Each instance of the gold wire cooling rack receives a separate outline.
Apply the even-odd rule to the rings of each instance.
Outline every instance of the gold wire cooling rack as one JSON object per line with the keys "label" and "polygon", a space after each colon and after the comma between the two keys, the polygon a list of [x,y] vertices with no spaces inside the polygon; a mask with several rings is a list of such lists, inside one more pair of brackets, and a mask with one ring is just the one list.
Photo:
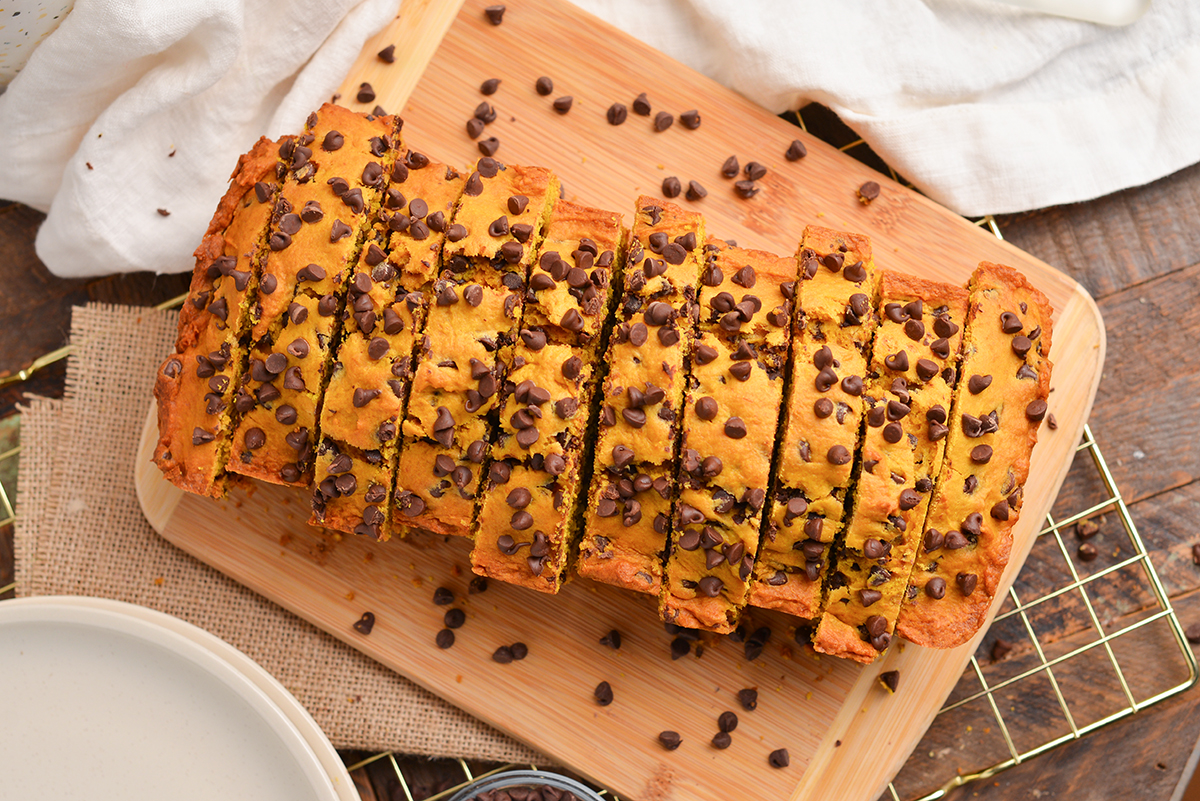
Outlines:
{"label": "gold wire cooling rack", "polygon": [[[1088,425],[1075,454],[1087,453],[1089,460],[1076,459],[1071,472],[1091,471],[1084,479],[1100,497],[1059,519],[1049,514],[1022,576],[1018,576],[979,651],[972,658],[955,690],[934,721],[935,730],[991,737],[992,750],[973,748],[996,760],[969,770],[939,763],[943,753],[923,751],[923,740],[881,799],[927,801],[943,798],[958,787],[989,778],[1190,688],[1197,681],[1197,663],[1161,581]],[[477,774],[464,759],[442,761],[447,770],[461,772],[462,780],[447,788],[443,780],[432,793],[412,779],[395,752],[382,752],[362,758],[349,757],[347,767],[356,781],[365,782],[383,766],[392,798],[408,801],[442,801],[473,780],[511,769],[538,766],[508,763]],[[1122,645],[1139,636],[1152,636],[1173,644],[1176,652],[1161,651],[1160,660],[1178,673],[1163,686],[1149,686],[1125,673],[1121,659]],[[1119,521],[1125,539],[1115,543],[1111,532],[1104,537],[1105,549],[1114,548],[1097,568],[1068,545],[1069,529],[1112,515]],[[1127,596],[1133,581],[1134,608],[1111,618],[1095,591],[1119,579]],[[0,453],[0,530],[14,522],[16,513],[2,478],[7,464],[19,455],[20,445]],[[69,345],[38,358],[30,367],[0,381],[0,385],[27,380],[34,372],[70,355]],[[1010,661],[998,652],[994,631],[1026,640],[1015,646],[1020,655]],[[1057,568],[1033,583],[1022,580],[1032,562],[1056,561]],[[1078,681],[1090,682],[1090,707],[1084,714],[1071,701]],[[1050,643],[1046,637],[1046,621],[1071,634]],[[996,220],[990,215],[974,222],[1002,239]],[[1100,669],[1111,670],[1109,692],[1095,690]],[[869,147],[861,138],[839,146],[843,152]],[[1094,709],[1097,695],[1116,700],[1101,712]],[[181,306],[185,295],[157,305],[160,310]],[[1018,708],[1017,699],[1037,701],[1042,708]],[[11,594],[16,585],[0,586],[0,598]],[[597,787],[602,796],[620,801],[613,793]],[[808,130],[799,112],[793,113],[796,123]],[[910,185],[887,166],[892,179]],[[909,780],[910,767],[923,783]]]}

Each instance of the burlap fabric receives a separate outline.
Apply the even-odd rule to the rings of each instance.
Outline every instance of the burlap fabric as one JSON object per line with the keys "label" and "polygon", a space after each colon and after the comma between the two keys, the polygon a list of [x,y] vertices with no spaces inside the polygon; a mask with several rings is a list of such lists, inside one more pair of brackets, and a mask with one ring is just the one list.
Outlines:
{"label": "burlap fabric", "polygon": [[337,747],[521,762],[546,760],[531,749],[510,739],[183,552],[158,536],[142,515],[133,484],[135,454],[157,367],[174,342],[177,314],[138,308],[91,305],[74,309],[70,339],[75,348],[68,365],[65,397],[61,402],[34,398],[24,410],[15,542],[17,595],[76,594],[110,598],[146,606],[187,620],[233,644],[269,671],[300,700]]}

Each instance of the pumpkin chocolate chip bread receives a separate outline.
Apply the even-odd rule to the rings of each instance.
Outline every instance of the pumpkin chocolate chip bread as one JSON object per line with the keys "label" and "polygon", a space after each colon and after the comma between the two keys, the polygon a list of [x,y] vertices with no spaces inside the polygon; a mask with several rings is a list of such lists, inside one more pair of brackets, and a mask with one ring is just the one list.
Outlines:
{"label": "pumpkin chocolate chip bread", "polygon": [[702,216],[644,195],[638,201],[624,277],[624,286],[604,362],[609,371],[603,384],[592,481],[577,569],[585,577],[656,595],[661,587],[663,554],[670,529],[670,503],[676,468],[677,443],[688,356],[693,342],[697,292],[704,235]]}
{"label": "pumpkin chocolate chip bread", "polygon": [[308,486],[312,477],[312,456],[318,441],[317,414],[332,360],[332,350],[339,333],[346,288],[400,142],[398,118],[365,116],[327,104],[309,117],[305,133],[279,150],[288,170],[280,194],[278,219],[268,231],[268,251],[251,311],[252,327],[248,369],[241,375],[235,404],[241,417],[232,440],[228,470],[274,483]]}
{"label": "pumpkin chocolate chip bread", "polygon": [[806,229],[799,250],[802,315],[794,337],[790,394],[775,470],[775,484],[769,495],[770,506],[749,601],[754,606],[778,609],[808,620],[815,619],[823,604],[822,583],[827,570],[830,546],[842,528],[845,502],[850,488],[854,458],[858,448],[867,362],[876,325],[875,306],[879,288],[868,238],[811,226]]}
{"label": "pumpkin chocolate chip bread", "polygon": [[168,356],[157,375],[154,391],[158,404],[159,437],[153,460],[171,482],[190,492],[221,498],[226,491],[226,464],[232,432],[237,424],[232,400],[245,365],[245,337],[249,329],[249,308],[257,288],[262,260],[266,251],[266,233],[274,214],[279,191],[276,169],[280,165],[275,151],[290,139],[275,143],[263,137],[249,152],[241,156],[200,246],[195,251],[196,264],[186,302],[180,312],[175,354]]}
{"label": "pumpkin chocolate chip bread", "polygon": [[889,646],[921,535],[921,528],[945,447],[946,417],[956,379],[961,332],[967,309],[967,292],[962,288],[889,272],[882,272],[879,319],[864,398],[867,409],[857,477],[844,538],[836,545],[825,607],[812,639],[816,651],[869,663]]}
{"label": "pumpkin chocolate chip bread", "polygon": [[448,222],[466,179],[452,168],[428,160],[422,154],[411,153],[393,166],[390,182],[349,286],[343,321],[343,337],[336,354],[322,406],[313,501],[313,523],[380,539],[388,537],[393,481],[399,454],[399,427],[405,413],[412,373],[413,351],[424,330],[432,285],[438,270]]}
{"label": "pumpkin chocolate chip bread", "polygon": [[485,156],[469,175],[446,231],[441,270],[433,286],[425,333],[416,351],[416,366],[404,424],[391,521],[392,531],[420,528],[444,534],[469,536],[482,477],[491,470],[489,448],[494,439],[499,392],[511,365],[513,343],[518,335],[529,270],[549,214],[558,196],[558,180],[543,168],[506,165]]}
{"label": "pumpkin chocolate chip bread", "polygon": [[679,491],[672,522],[671,543],[660,600],[660,612],[666,621],[685,627],[732,632],[745,604],[757,550],[788,361],[793,307],[796,301],[797,259],[729,246],[712,238],[705,246],[705,263],[700,282],[698,329],[683,412]]}
{"label": "pumpkin chocolate chip bread", "polygon": [[897,635],[934,648],[967,641],[985,619],[1005,564],[1049,384],[1050,310],[1045,298],[1010,268],[983,263],[966,290],[876,270],[867,238],[810,226],[794,257],[782,258],[705,239],[702,216],[650,197],[639,198],[628,243],[618,215],[563,201],[550,171],[482,159],[465,176],[399,144],[399,121],[326,106],[311,117],[302,136],[259,144],[241,160],[201,247],[177,346],[156,380],[161,435],[154,457],[169,479],[190,491],[220,496],[231,473],[313,488],[313,523],[380,539],[412,528],[474,537],[473,571],[550,593],[559,590],[572,563],[582,575],[658,596],[662,617],[675,625],[729,632],[746,603],[791,613],[813,623],[816,650],[869,662]]}
{"label": "pumpkin chocolate chip bread", "polygon": [[1050,379],[1051,307],[1045,296],[1013,269],[984,261],[969,282],[969,314],[963,335],[961,377],[949,418],[945,455],[924,526],[923,539],[897,625],[897,633],[917,644],[947,649],[964,643],[982,626],[1010,555],[1013,526],[1019,515],[1032,452],[1046,410]]}
{"label": "pumpkin chocolate chip bread", "polygon": [[496,436],[491,447],[490,464],[475,521],[472,567],[475,573],[553,593],[561,587],[577,528],[590,454],[586,447],[604,324],[610,310],[614,269],[621,264],[625,234],[620,215],[560,200],[550,215],[528,284],[520,329],[499,406]]}

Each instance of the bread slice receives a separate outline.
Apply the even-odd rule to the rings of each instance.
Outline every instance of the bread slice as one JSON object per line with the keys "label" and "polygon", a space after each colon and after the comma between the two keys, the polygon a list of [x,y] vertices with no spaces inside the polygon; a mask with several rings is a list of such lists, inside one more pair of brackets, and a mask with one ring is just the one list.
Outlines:
{"label": "bread slice", "polygon": [[152,457],[167,479],[188,492],[222,498],[227,489],[226,464],[238,415],[233,403],[238,380],[245,368],[251,303],[256,294],[270,226],[275,215],[279,195],[277,151],[294,140],[290,136],[276,143],[263,137],[240,159],[195,256],[196,263],[187,299],[180,312],[175,352],[166,359],[157,374],[154,391],[158,406],[159,439]]}
{"label": "bread slice", "polygon": [[982,626],[1011,553],[1012,527],[1018,518],[1031,455],[1046,408],[1049,391],[1052,309],[1047,299],[1016,270],[983,261],[969,282],[969,314],[964,332],[961,375],[951,408],[945,455],[924,526],[923,541],[897,625],[897,633],[919,645],[949,649],[965,642]]}
{"label": "bread slice", "polygon": [[879,319],[864,398],[867,407],[859,464],[845,535],[837,546],[825,607],[812,639],[816,651],[869,663],[889,646],[920,539],[921,529],[946,440],[946,416],[955,382],[968,293],[962,288],[886,271],[881,273]]}
{"label": "bread slice", "polygon": [[753,606],[780,610],[807,620],[815,620],[823,605],[823,581],[828,569],[829,549],[842,529],[845,502],[852,487],[854,458],[858,450],[867,362],[876,326],[875,307],[879,287],[868,237],[811,226],[806,229],[798,252],[803,313],[794,337],[790,394],[770,498],[771,506],[759,553],[750,601]]}
{"label": "bread slice", "polygon": [[611,307],[614,272],[623,260],[625,235],[621,215],[560,200],[550,215],[526,294],[521,324],[522,337],[514,343],[512,364],[497,412],[496,434],[489,458],[505,469],[491,471],[480,495],[473,532],[472,568],[475,573],[555,594],[562,585],[591,467],[586,444],[595,427],[593,398],[605,324]]}
{"label": "bread slice", "polygon": [[683,412],[678,499],[672,519],[671,542],[659,610],[664,620],[685,627],[732,632],[746,602],[756,554],[786,376],[797,274],[797,259],[728,246],[720,240],[710,239],[705,248],[706,262],[701,278],[698,329]]}
{"label": "bread slice", "polygon": [[490,448],[497,435],[497,415],[504,379],[513,366],[513,345],[518,336],[529,269],[559,193],[558,179],[544,168],[505,164],[483,157],[469,175],[446,231],[441,273],[433,285],[424,338],[418,347],[397,472],[391,529],[402,534],[413,527],[456,536],[470,536],[479,489],[485,475],[496,484],[504,484],[504,466],[490,462]]}
{"label": "bread slice", "polygon": [[231,447],[228,470],[273,483],[307,486],[311,483],[313,454],[319,440],[318,413],[339,332],[347,285],[391,167],[400,149],[398,118],[365,116],[327,104],[308,118],[305,133],[280,154],[287,161],[288,177],[280,192],[280,215],[268,234],[269,253],[264,263],[251,315],[252,327],[248,369],[241,375],[235,404],[241,416]]}
{"label": "bread slice", "polygon": [[317,447],[311,524],[383,539],[389,537],[392,491],[399,456],[400,426],[407,408],[414,350],[425,334],[426,317],[450,219],[467,178],[452,168],[421,157],[401,160],[396,166],[349,285],[343,330],[321,406],[321,441]]}
{"label": "bread slice", "polygon": [[676,466],[680,413],[696,317],[696,297],[704,238],[703,217],[675,205],[644,196],[638,200],[624,275],[624,285],[604,362],[609,372],[604,379],[591,488],[576,571],[586,577],[656,595],[661,585],[663,552],[666,546]]}

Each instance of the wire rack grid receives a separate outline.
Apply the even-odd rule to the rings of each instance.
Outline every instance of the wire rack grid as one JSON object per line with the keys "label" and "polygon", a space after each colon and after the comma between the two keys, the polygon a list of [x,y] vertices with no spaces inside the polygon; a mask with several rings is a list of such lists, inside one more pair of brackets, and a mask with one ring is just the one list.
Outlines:
{"label": "wire rack grid", "polygon": [[[989,661],[973,655],[959,685],[975,683],[977,690],[954,694],[935,719],[935,725],[962,713],[976,703],[984,703],[1002,738],[1007,757],[969,772],[958,770],[940,786],[922,794],[902,795],[895,782],[890,783],[882,799],[924,801],[944,798],[956,788],[993,777],[1006,770],[1120,720],[1192,687],[1198,679],[1197,663],[1165,589],[1089,426],[1085,430],[1075,454],[1086,453],[1104,488],[1104,498],[1059,520],[1050,514],[1037,542],[1052,541],[1068,568],[1064,580],[1052,588],[1022,598],[1015,586],[1011,590],[992,627],[1019,623],[1032,645],[1033,664],[1010,675],[993,678],[995,658]],[[1156,625],[1167,628],[1185,677],[1175,683],[1139,698],[1114,649],[1120,640]],[[1080,724],[1056,672],[1099,650],[1117,677],[1122,703],[1098,719]],[[1092,572],[1080,571],[1063,536],[1068,529],[1103,514],[1113,514],[1119,520],[1131,552],[1123,558]],[[1024,720],[1003,715],[1004,693],[1020,692],[1037,679],[1049,683],[1056,706],[1067,724],[1067,731],[1023,747],[1017,743],[1030,737]],[[1123,571],[1137,570],[1153,601],[1136,620],[1109,631],[1096,611],[1096,600],[1089,592]],[[527,767],[537,769],[537,765],[505,764],[477,774],[464,759],[449,760],[461,773],[462,781],[434,793],[414,792],[414,784],[393,752],[380,752],[347,764],[348,770],[365,782],[367,770],[383,761],[389,771],[405,801],[443,801],[474,780],[508,770]],[[1077,594],[1084,613],[1067,622],[1095,632],[1095,638],[1053,655],[1040,636],[1034,619],[1039,609]],[[36,371],[70,355],[69,345],[42,356],[26,369],[0,380],[0,384],[25,381]],[[4,483],[0,480],[0,530],[15,521],[14,506]],[[972,222],[1003,239],[996,220],[990,215]],[[862,138],[838,146],[844,153],[860,149],[877,159]],[[20,453],[19,445],[0,454],[0,470]],[[157,305],[160,310],[178,307],[186,299],[186,294]],[[914,188],[885,164],[893,180]],[[16,585],[0,586],[0,597],[11,594]],[[619,797],[602,788],[595,788],[602,796],[620,801]],[[791,113],[802,129],[808,129],[800,112]]]}

